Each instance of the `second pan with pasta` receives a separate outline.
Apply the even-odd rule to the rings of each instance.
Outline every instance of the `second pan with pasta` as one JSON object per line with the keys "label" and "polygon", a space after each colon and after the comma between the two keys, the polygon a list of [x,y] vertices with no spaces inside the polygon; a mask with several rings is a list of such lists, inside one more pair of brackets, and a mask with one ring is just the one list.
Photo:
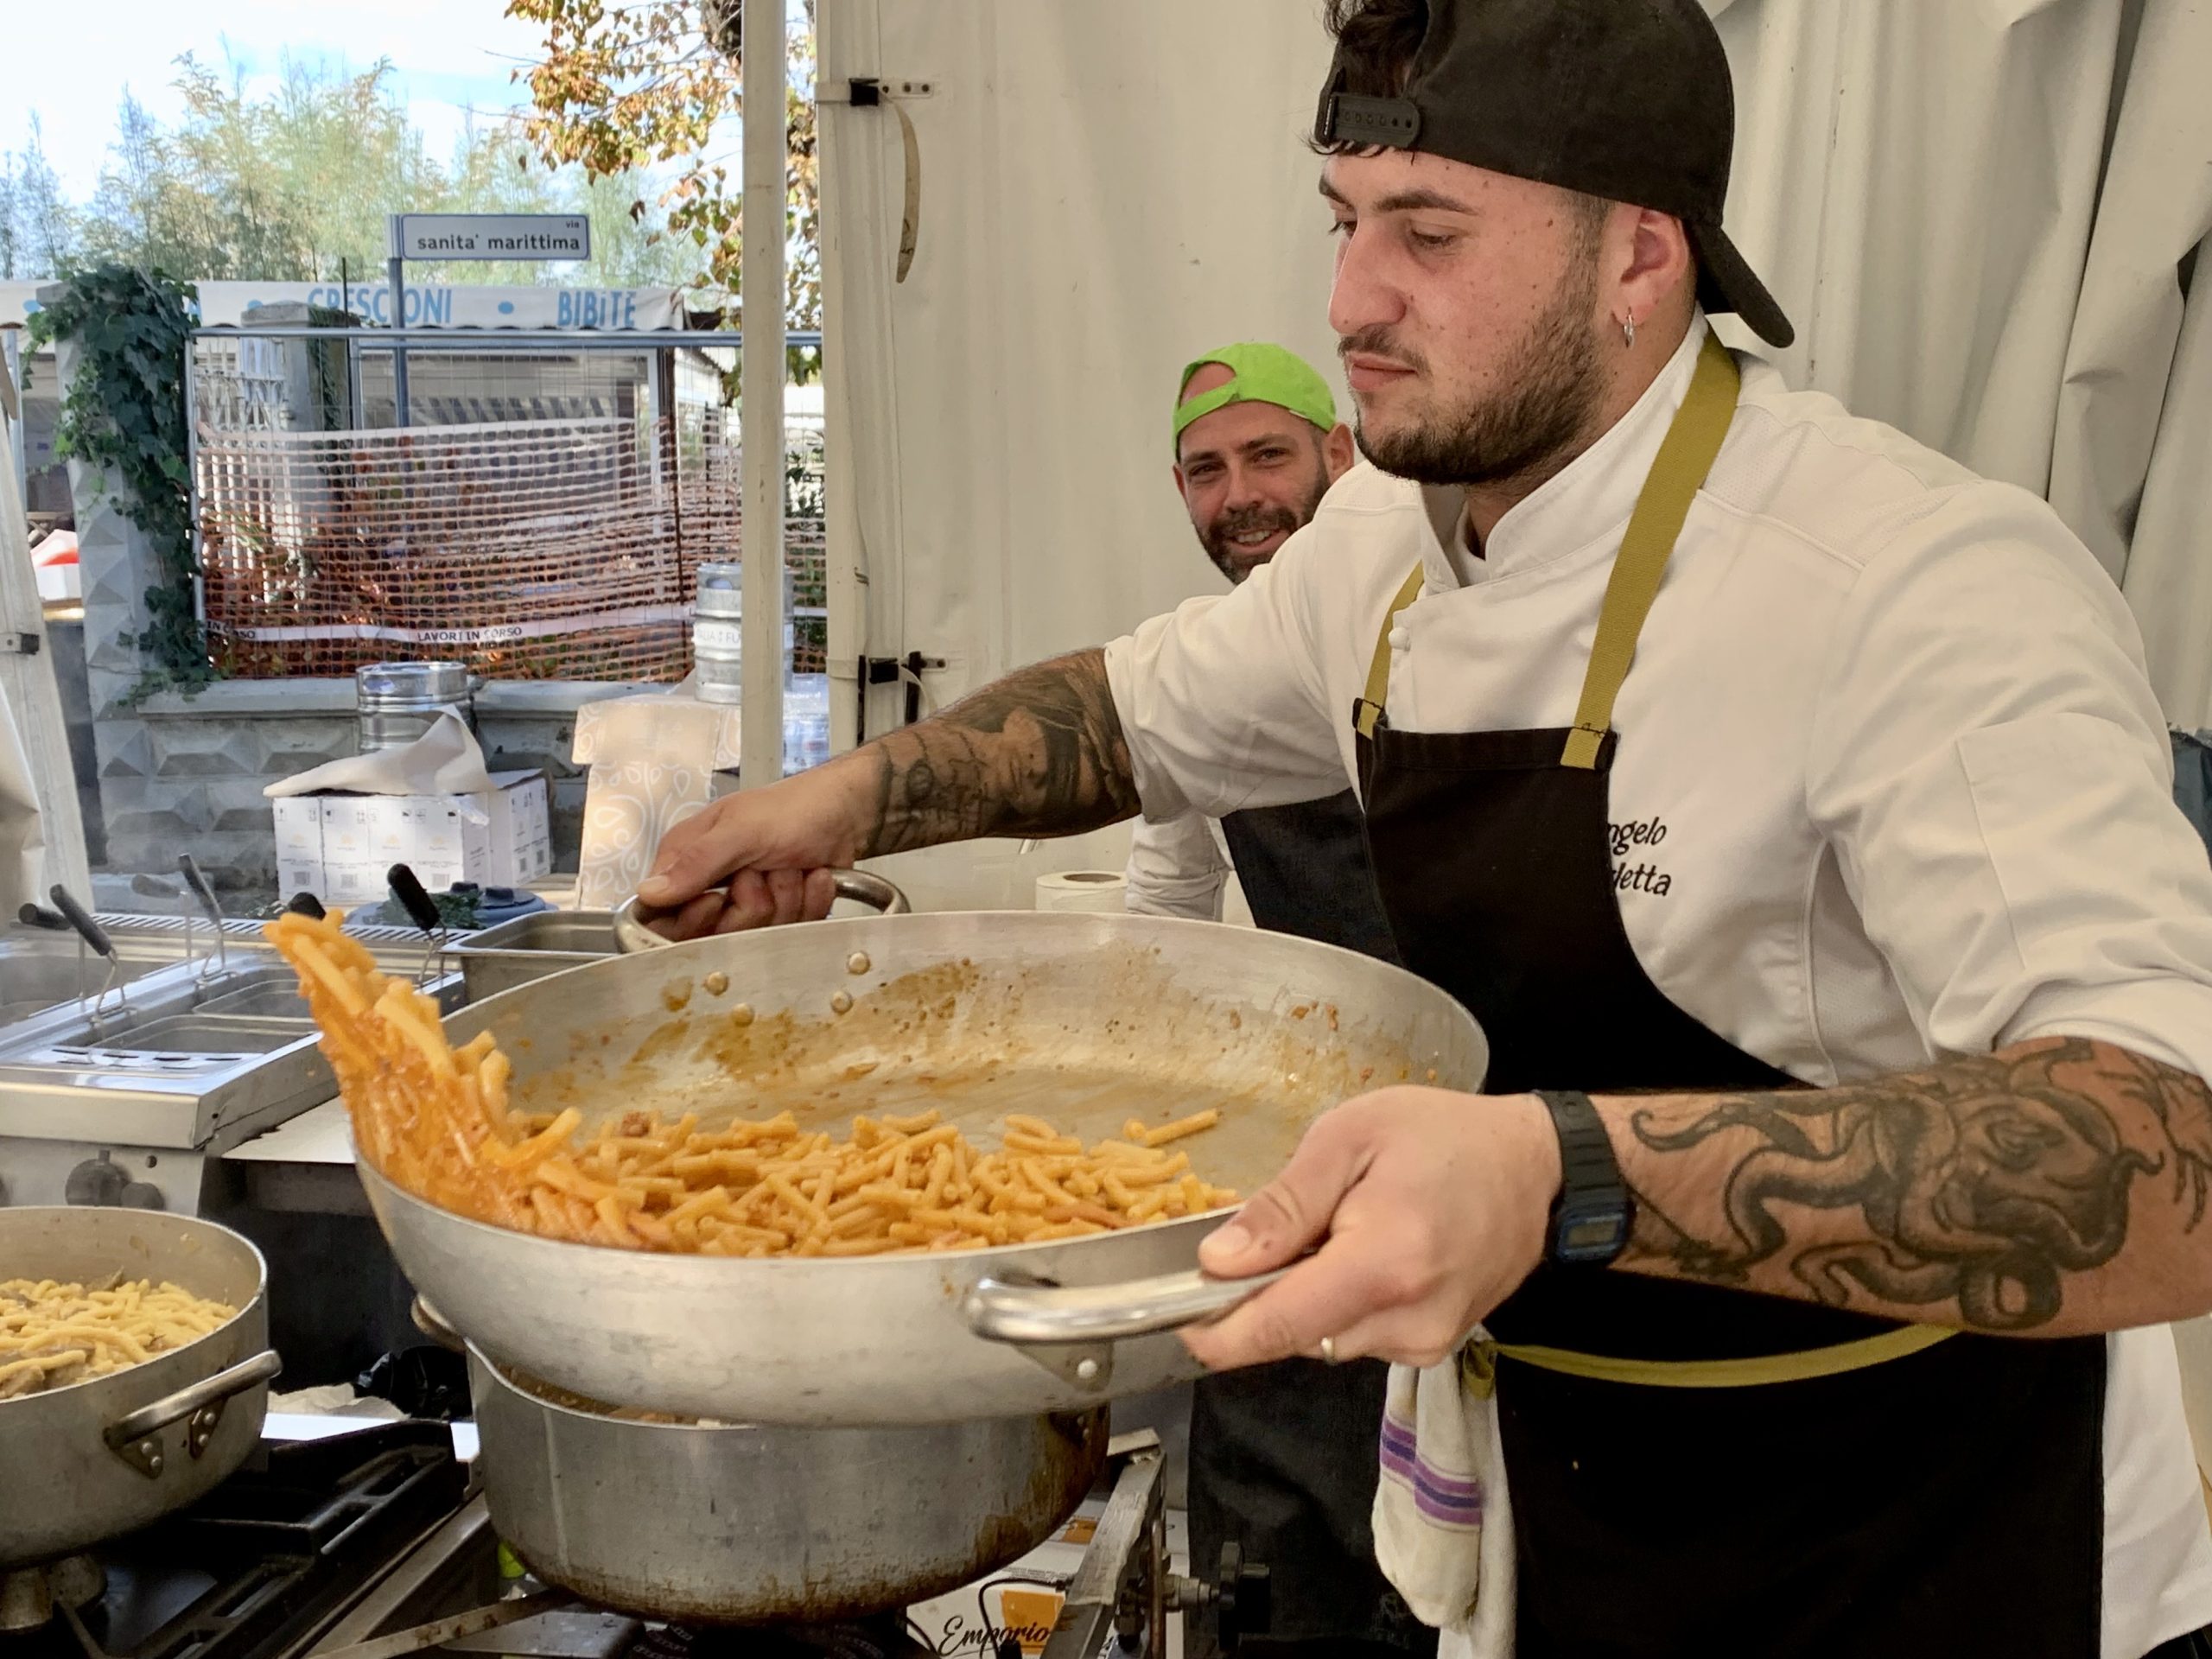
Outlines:
{"label": "second pan with pasta", "polygon": [[[278,1356],[268,1348],[264,1260],[246,1238],[205,1219],[132,1209],[46,1206],[0,1208],[0,1280],[15,1287],[0,1294],[0,1370],[19,1385],[29,1365],[48,1365],[36,1389],[0,1396],[0,1571],[50,1561],[130,1530],[200,1498],[240,1465],[257,1442]],[[97,1306],[122,1294],[127,1311]]]}
{"label": "second pan with pasta", "polygon": [[704,940],[581,967],[504,993],[445,1022],[453,1046],[489,1032],[512,1065],[511,1103],[539,1121],[574,1109],[586,1135],[633,1113],[721,1123],[790,1115],[801,1128],[846,1134],[856,1116],[906,1119],[933,1112],[982,1153],[1000,1147],[1009,1118],[1039,1118],[1087,1147],[1194,1114],[1218,1113],[1217,1125],[1179,1144],[1198,1183],[1169,1219],[1087,1236],[887,1256],[732,1257],[575,1243],[473,1219],[409,1192],[364,1152],[362,1179],[402,1268],[457,1330],[495,1359],[590,1397],[684,1415],[819,1427],[935,1422],[1070,1410],[1185,1379],[1195,1370],[1173,1331],[1237,1296],[1196,1274],[1197,1243],[1229,1212],[1215,1198],[1253,1191],[1277,1173],[1312,1119],[1342,1098],[1400,1080],[1478,1087],[1487,1050],[1472,1017],[1433,985],[1379,961],[1282,935],[1126,915],[963,912],[837,920]]}

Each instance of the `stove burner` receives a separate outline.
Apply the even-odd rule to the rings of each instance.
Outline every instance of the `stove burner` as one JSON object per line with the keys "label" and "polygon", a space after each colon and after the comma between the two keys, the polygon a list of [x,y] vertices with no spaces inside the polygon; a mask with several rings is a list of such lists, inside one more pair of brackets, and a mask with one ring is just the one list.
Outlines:
{"label": "stove burner", "polygon": [[48,1565],[0,1572],[0,1641],[11,1635],[43,1627],[60,1607],[81,1608],[105,1589],[105,1570],[89,1555],[77,1554]]}
{"label": "stove burner", "polygon": [[[467,1480],[443,1424],[396,1423],[321,1440],[258,1448],[247,1466],[187,1511],[95,1552],[106,1582],[79,1611],[86,1633],[111,1659],[274,1659],[327,1624],[359,1591],[460,1503]],[[56,1616],[25,1636],[0,1636],[0,1659],[46,1659],[46,1655],[83,1656],[66,1619]]]}
{"label": "stove burner", "polygon": [[761,1629],[672,1626],[648,1629],[630,1648],[624,1659],[933,1659],[932,1649],[917,1639],[899,1613],[864,1621],[831,1625],[784,1625]]}

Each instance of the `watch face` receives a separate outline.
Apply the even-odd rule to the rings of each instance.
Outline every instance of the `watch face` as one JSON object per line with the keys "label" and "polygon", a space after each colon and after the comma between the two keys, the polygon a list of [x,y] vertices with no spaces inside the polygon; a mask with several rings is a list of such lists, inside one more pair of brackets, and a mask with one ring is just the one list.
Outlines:
{"label": "watch face", "polygon": [[1625,1244],[1629,1219],[1627,1205],[1616,1198],[1603,1197],[1562,1204],[1554,1229],[1553,1258],[1562,1262],[1609,1262],[1617,1257]]}

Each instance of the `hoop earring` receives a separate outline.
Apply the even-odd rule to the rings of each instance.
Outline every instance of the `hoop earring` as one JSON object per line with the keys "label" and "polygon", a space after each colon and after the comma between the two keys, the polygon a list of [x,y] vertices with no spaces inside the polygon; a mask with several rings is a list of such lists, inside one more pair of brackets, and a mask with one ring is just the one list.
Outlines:
{"label": "hoop earring", "polygon": [[1626,347],[1632,349],[1636,340],[1636,323],[1632,314],[1623,319],[1622,327]]}

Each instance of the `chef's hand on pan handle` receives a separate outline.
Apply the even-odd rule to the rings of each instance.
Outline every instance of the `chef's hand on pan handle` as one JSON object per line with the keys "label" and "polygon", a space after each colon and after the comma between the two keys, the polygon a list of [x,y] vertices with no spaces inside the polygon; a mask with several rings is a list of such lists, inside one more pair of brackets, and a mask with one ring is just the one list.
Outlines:
{"label": "chef's hand on pan handle", "polygon": [[863,852],[874,768],[849,755],[766,787],[724,797],[671,829],[659,843],[651,874],[639,885],[639,899],[656,913],[642,918],[654,931],[676,940],[826,917],[834,899],[832,868],[850,867]]}
{"label": "chef's hand on pan handle", "polygon": [[1103,653],[1094,649],[1028,666],[978,690],[937,715],[897,730],[804,774],[714,804],[668,834],[638,897],[660,915],[645,919],[665,937],[678,938],[825,916],[834,896],[827,870],[866,857],[982,836],[1057,836],[1096,829],[1135,814],[1141,804]]}
{"label": "chef's hand on pan handle", "polygon": [[1240,1215],[1214,1231],[1201,1246],[1201,1267],[1217,1277],[1238,1278],[1284,1266],[1319,1242],[1315,1254],[1217,1322],[1185,1330],[1184,1341],[1200,1361],[1216,1370],[1319,1352],[1325,1337],[1337,1360],[1370,1357],[1422,1366],[1436,1363],[1533,1270],[1543,1255],[1550,1207],[1561,1183],[1557,1136],[1545,1107],[1532,1096],[1476,1096],[1431,1088],[1396,1086],[1345,1103],[1317,1120],[1281,1176],[1247,1200]]}

